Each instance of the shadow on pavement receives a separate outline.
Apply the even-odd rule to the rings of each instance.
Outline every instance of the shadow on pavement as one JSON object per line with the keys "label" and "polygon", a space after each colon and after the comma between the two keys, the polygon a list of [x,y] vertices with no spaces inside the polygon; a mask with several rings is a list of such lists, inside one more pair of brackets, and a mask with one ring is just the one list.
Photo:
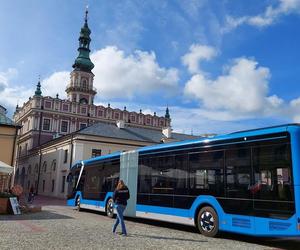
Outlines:
{"label": "shadow on pavement", "polygon": [[256,244],[279,249],[299,249],[300,247],[300,237],[282,238],[262,237],[258,237],[243,235],[222,232],[219,237],[219,238],[231,240],[241,241],[249,243]]}
{"label": "shadow on pavement", "polygon": [[[279,249],[300,249],[300,237],[294,238],[278,238],[256,237],[252,236],[244,235],[222,232],[217,238],[223,239],[234,240],[236,241],[250,243],[268,247],[271,247]],[[193,233],[199,234],[198,230],[194,227],[187,226],[183,225],[170,223],[137,218],[128,218],[124,218],[128,221],[132,221],[136,223],[141,223],[149,225],[180,230]],[[152,237],[150,236],[143,236],[144,237]],[[186,239],[181,239],[184,240]]]}
{"label": "shadow on pavement", "polygon": [[72,217],[68,216],[59,214],[54,212],[48,211],[42,211],[40,212],[33,213],[29,213],[18,215],[1,215],[0,217],[0,221],[8,221],[27,220],[42,220],[61,219],[75,219]]}
{"label": "shadow on pavement", "polygon": [[132,236],[144,238],[156,239],[163,240],[172,240],[183,241],[196,242],[201,243],[206,242],[208,241],[201,240],[197,240],[182,238],[167,237],[151,235],[135,234],[130,234],[129,237]]}

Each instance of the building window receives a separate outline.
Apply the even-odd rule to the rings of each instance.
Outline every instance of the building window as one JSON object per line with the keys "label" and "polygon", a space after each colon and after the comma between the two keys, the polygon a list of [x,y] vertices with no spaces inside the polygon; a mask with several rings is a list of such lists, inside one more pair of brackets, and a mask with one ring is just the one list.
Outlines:
{"label": "building window", "polygon": [[45,101],[45,108],[50,109],[51,109],[52,103],[48,101]]}
{"label": "building window", "polygon": [[61,193],[64,193],[65,189],[65,184],[66,176],[62,176],[62,184]]}
{"label": "building window", "polygon": [[69,106],[67,104],[63,104],[63,111],[68,111],[69,110]]}
{"label": "building window", "polygon": [[28,170],[28,175],[32,174],[31,173],[31,165],[29,165]]}
{"label": "building window", "polygon": [[55,171],[56,169],[56,162],[55,158],[52,162],[52,171]]}
{"label": "building window", "polygon": [[115,119],[119,119],[120,118],[119,113],[115,113]]}
{"label": "building window", "polygon": [[45,180],[43,180],[43,184],[42,189],[44,193],[45,191]]}
{"label": "building window", "polygon": [[67,121],[61,121],[61,132],[66,133],[68,132],[68,126],[69,122]]}
{"label": "building window", "polygon": [[85,123],[80,123],[80,130],[86,128],[87,126],[87,124]]}
{"label": "building window", "polygon": [[132,122],[135,122],[136,118],[135,120],[135,116],[131,116],[130,119]]}
{"label": "building window", "polygon": [[92,149],[92,159],[94,157],[101,156],[101,149]]}
{"label": "building window", "polygon": [[98,116],[101,116],[102,118],[103,114],[103,110],[99,110],[98,112]]}
{"label": "building window", "polygon": [[[87,110],[85,107],[82,107],[81,112],[82,114],[86,114]],[[85,98],[85,101],[87,104],[86,100]],[[84,99],[83,97],[82,99]]]}
{"label": "building window", "polygon": [[47,162],[45,160],[43,164],[43,169],[46,174],[47,168]]}
{"label": "building window", "polygon": [[35,167],[35,173],[38,173],[38,164],[36,164]]}
{"label": "building window", "polygon": [[46,118],[43,120],[43,130],[49,131],[50,129],[50,119]]}
{"label": "building window", "polygon": [[22,154],[22,148],[23,147],[19,146],[18,156],[19,158]]}
{"label": "building window", "polygon": [[64,150],[64,163],[67,163],[68,157],[68,150]]}
{"label": "building window", "polygon": [[54,192],[55,182],[54,178],[53,180],[52,178],[52,183],[51,192]]}

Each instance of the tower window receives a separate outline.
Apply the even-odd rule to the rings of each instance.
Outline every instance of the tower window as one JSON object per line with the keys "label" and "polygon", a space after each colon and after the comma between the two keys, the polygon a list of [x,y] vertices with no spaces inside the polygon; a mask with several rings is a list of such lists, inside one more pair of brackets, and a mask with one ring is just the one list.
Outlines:
{"label": "tower window", "polygon": [[86,114],[87,110],[84,106],[81,110],[82,115],[83,114]]}
{"label": "tower window", "polygon": [[85,89],[87,89],[87,81],[88,80],[84,79],[82,81],[82,87]]}
{"label": "tower window", "polygon": [[[88,102],[86,98],[81,98],[80,100],[80,104],[88,104]],[[85,113],[85,112],[84,111],[84,113]]]}

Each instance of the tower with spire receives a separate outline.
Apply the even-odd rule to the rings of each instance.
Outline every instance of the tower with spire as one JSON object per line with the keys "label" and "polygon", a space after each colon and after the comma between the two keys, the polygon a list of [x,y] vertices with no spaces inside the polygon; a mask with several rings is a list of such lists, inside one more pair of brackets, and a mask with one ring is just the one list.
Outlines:
{"label": "tower with spire", "polygon": [[[79,37],[78,54],[72,66],[73,70],[70,74],[70,80],[66,89],[67,99],[57,96],[48,96],[46,91],[42,91],[41,85],[44,83],[39,79],[32,97],[22,104],[17,106],[14,115],[14,122],[22,126],[17,136],[16,167],[16,176],[20,176],[20,185],[27,187],[34,185],[37,190],[51,196],[56,195],[62,196],[66,194],[59,191],[61,181],[65,182],[63,177],[75,160],[90,157],[94,150],[99,148],[106,154],[118,148],[122,150],[127,148],[127,142],[130,149],[139,145],[151,145],[155,140],[144,141],[144,134],[142,141],[128,140],[122,137],[113,139],[109,136],[98,142],[99,137],[97,133],[84,136],[84,142],[78,137],[85,127],[97,125],[99,129],[109,126],[112,131],[120,131],[126,127],[142,132],[139,128],[148,129],[149,134],[160,135],[162,140],[156,142],[166,142],[175,140],[176,134],[172,133],[171,120],[168,105],[164,115],[143,114],[142,110],[136,112],[125,109],[114,108],[110,103],[106,106],[93,104],[96,92],[93,86],[94,75],[93,71],[94,65],[90,58],[91,31],[88,25],[88,12],[86,8],[83,26],[81,27]],[[46,187],[54,186],[52,177],[55,178],[56,194],[48,188],[44,189],[41,183],[45,182]],[[49,178],[47,164],[51,166],[57,166]]]}
{"label": "tower with spire", "polygon": [[36,87],[35,94],[35,96],[41,96],[42,94],[40,80],[40,78]]}
{"label": "tower with spire", "polygon": [[167,105],[165,116],[166,119],[170,119],[170,116],[168,107]]}
{"label": "tower with spire", "polygon": [[90,45],[91,39],[90,37],[91,31],[88,26],[88,10],[86,7],[85,15],[84,24],[80,31],[78,52],[79,53],[73,65],[73,70],[70,75],[70,84],[67,86],[66,91],[69,101],[78,102],[84,104],[89,104],[89,105],[93,104],[94,98],[96,94],[96,90],[93,86],[94,75],[91,70],[94,68],[94,65],[90,59]]}

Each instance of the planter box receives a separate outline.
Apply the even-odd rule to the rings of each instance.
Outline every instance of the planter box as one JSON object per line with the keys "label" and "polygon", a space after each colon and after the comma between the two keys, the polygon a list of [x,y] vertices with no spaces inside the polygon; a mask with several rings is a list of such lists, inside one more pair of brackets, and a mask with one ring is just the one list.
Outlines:
{"label": "planter box", "polygon": [[9,203],[9,198],[0,198],[0,214],[6,214],[8,213]]}

